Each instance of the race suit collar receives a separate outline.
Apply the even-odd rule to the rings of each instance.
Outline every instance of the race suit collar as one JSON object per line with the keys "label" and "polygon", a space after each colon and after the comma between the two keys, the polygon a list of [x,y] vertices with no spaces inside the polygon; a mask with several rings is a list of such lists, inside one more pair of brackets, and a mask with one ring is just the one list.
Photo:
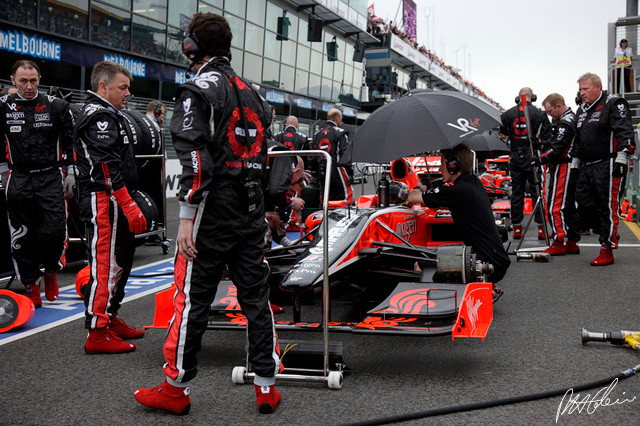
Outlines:
{"label": "race suit collar", "polygon": [[230,62],[228,58],[224,56],[214,56],[209,59],[198,71],[194,77],[198,77],[203,71],[206,68],[210,65],[214,65],[223,64],[229,66],[230,66]]}
{"label": "race suit collar", "polygon": [[594,105],[598,103],[603,96],[605,92],[602,89],[600,95],[598,98],[598,99],[591,104],[587,105],[588,104],[584,104],[584,106],[583,110],[586,111],[592,107]]}
{"label": "race suit collar", "polygon": [[119,113],[120,111],[116,108],[107,100],[98,94],[94,92],[91,90],[87,90],[87,92],[97,98],[97,100],[107,105],[109,110],[110,108],[114,113]]}

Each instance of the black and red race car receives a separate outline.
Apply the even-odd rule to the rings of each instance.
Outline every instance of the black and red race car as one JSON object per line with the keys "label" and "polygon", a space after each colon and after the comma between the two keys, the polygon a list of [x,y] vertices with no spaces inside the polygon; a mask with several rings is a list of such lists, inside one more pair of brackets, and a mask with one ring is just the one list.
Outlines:
{"label": "black and red race car", "polygon": [[[350,312],[337,320],[338,313],[333,313],[327,328],[333,332],[433,336],[440,335],[484,339],[493,317],[493,285],[485,280],[491,266],[478,260],[470,247],[464,246],[448,210],[396,204],[380,208],[377,194],[360,196],[355,206],[334,205],[325,218],[322,210],[306,218],[308,233],[290,246],[267,249],[265,256],[271,267],[272,299],[281,305],[291,301],[290,319],[276,321],[276,328],[284,330],[322,330],[322,318],[307,319],[302,310],[322,291],[326,269],[331,294],[350,295]],[[209,329],[242,330],[247,324],[237,301],[235,288],[229,280],[223,280],[219,286],[210,314]],[[436,157],[397,159],[389,166],[392,181],[405,183],[407,189],[414,187],[425,177],[413,169],[412,160],[421,172],[435,173]],[[157,312],[168,312],[162,317],[156,317],[155,326],[167,325],[170,308],[157,305]],[[171,303],[172,289],[158,299]],[[403,202],[403,194],[391,194],[391,201]],[[416,262],[422,266],[423,271],[415,271]],[[327,222],[328,233],[324,233],[323,220]],[[428,165],[421,169],[420,163]]]}

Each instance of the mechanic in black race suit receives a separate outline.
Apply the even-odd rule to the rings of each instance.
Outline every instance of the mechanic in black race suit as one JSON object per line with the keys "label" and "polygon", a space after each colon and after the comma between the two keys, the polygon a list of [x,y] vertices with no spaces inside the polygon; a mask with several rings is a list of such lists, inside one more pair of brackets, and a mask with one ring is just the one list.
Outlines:
{"label": "mechanic in black race suit", "polygon": [[274,136],[273,139],[279,142],[293,150],[302,150],[307,149],[308,139],[306,135],[298,131],[298,119],[292,115],[286,118],[285,123],[285,129]]}
{"label": "mechanic in black race suit", "polygon": [[542,104],[548,115],[552,118],[553,136],[550,142],[550,146],[540,157],[533,160],[533,165],[537,166],[543,164],[548,165],[549,178],[547,207],[549,221],[552,231],[553,243],[542,253],[548,253],[553,256],[568,254],[579,254],[580,250],[577,243],[580,239],[580,224],[575,202],[575,190],[577,179],[577,169],[570,169],[571,158],[569,154],[572,150],[574,141],[576,126],[576,116],[565,103],[564,99],[560,94],[552,93],[546,97]]}
{"label": "mechanic in black race suit", "polygon": [[[332,161],[332,166],[329,196],[329,201],[343,201],[348,204],[352,204],[354,200],[352,183],[353,177],[353,173],[352,166],[341,163],[349,160],[351,149],[350,143],[344,129],[339,127],[342,123],[342,114],[340,110],[336,108],[332,108],[327,113],[327,121],[324,127],[316,133],[313,139],[312,146],[313,150],[323,150],[330,154]],[[321,198],[324,193],[325,168],[326,164],[324,157],[310,157],[309,168],[319,183]]]}
{"label": "mechanic in black race suit", "polygon": [[275,377],[280,368],[273,314],[269,306],[268,266],[264,258],[263,244],[267,227],[262,189],[267,158],[267,144],[265,133],[272,120],[271,108],[258,93],[236,75],[230,64],[231,29],[225,18],[213,13],[196,13],[189,24],[187,37],[183,43],[183,50],[196,74],[192,80],[180,86],[176,94],[176,105],[170,125],[175,149],[183,168],[179,191],[180,217],[175,264],[175,313],[163,347],[165,382],[154,388],[138,389],[134,394],[136,400],[147,407],[164,409],[174,414],[187,414],[190,408],[189,383],[197,374],[197,355],[209,318],[209,311],[224,269],[227,264],[232,280],[237,289],[237,299],[247,320],[247,327],[249,360],[255,372],[254,385],[259,413],[272,413],[282,397],[274,387]]}
{"label": "mechanic in black race suit", "polygon": [[[537,99],[529,87],[524,87],[519,91],[519,95],[525,94],[529,106],[528,110],[532,128],[527,130],[523,107],[520,101],[520,97],[516,98],[517,105],[501,114],[501,122],[500,133],[508,136],[511,151],[509,165],[512,182],[511,211],[511,220],[514,228],[513,239],[522,239],[522,225],[525,193],[528,181],[533,194],[535,194],[535,181],[528,135],[530,130],[534,147],[534,152],[538,153],[542,144],[547,144],[552,135],[551,125],[545,113],[530,103]],[[545,239],[543,227],[543,218],[537,209],[534,216],[538,229],[538,240]],[[542,188],[544,188],[543,173],[538,173]]]}
{"label": "mechanic in black race suit", "polygon": [[74,147],[78,172],[78,202],[81,221],[85,224],[89,255],[90,277],[84,289],[85,317],[85,328],[89,329],[85,347],[86,353],[120,353],[134,351],[137,346],[123,340],[143,337],[144,332],[126,324],[117,316],[132,266],[135,249],[135,234],[145,231],[147,227],[146,220],[138,206],[131,198],[130,192],[138,188],[138,178],[132,145],[133,137],[128,122],[121,112],[130,94],[129,89],[131,74],[126,68],[113,62],[103,61],[94,66],[91,76],[91,90],[76,125],[74,136]]}
{"label": "mechanic in black race suit", "polygon": [[630,110],[626,100],[615,95],[610,95],[603,91],[601,80],[596,74],[586,73],[578,79],[580,96],[583,102],[577,112],[577,129],[572,164],[580,167],[576,190],[576,199],[581,220],[585,221],[589,215],[596,215],[594,229],[598,232],[601,248],[599,256],[589,263],[594,266],[602,266],[614,263],[612,249],[617,247],[619,216],[619,201],[624,184],[627,168],[627,157],[635,152],[635,142]]}
{"label": "mechanic in black race suit", "polygon": [[444,184],[428,191],[426,186],[417,187],[409,193],[408,200],[410,204],[423,204],[430,208],[441,207],[449,208],[454,223],[463,237],[463,244],[472,247],[479,260],[490,263],[494,268],[488,279],[494,284],[493,295],[495,303],[504,292],[497,284],[504,276],[511,263],[502,243],[487,194],[486,189],[479,179],[472,173],[474,154],[466,145],[460,144],[450,150],[441,150],[441,164],[440,168],[443,178]]}
{"label": "mechanic in black race suit", "polygon": [[[26,293],[36,308],[42,306],[39,277],[43,275],[46,299],[50,301],[56,300],[58,296],[57,272],[64,267],[68,237],[66,225],[67,211],[65,190],[68,198],[73,197],[74,174],[73,165],[73,119],[67,101],[37,92],[41,76],[37,64],[28,60],[19,60],[12,67],[11,78],[18,92],[0,98],[0,132],[2,139],[0,166],[7,202],[8,222],[11,235],[11,250],[16,278],[26,287]],[[41,262],[44,266],[44,276],[40,270]]]}

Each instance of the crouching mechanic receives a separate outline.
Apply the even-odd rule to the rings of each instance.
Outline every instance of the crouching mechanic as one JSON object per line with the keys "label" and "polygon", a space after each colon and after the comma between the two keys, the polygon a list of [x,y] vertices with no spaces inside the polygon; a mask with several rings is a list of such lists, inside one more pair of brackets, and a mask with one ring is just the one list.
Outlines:
{"label": "crouching mechanic", "polygon": [[450,150],[441,150],[441,164],[440,169],[443,177],[444,185],[427,191],[425,186],[412,190],[409,194],[408,201],[412,204],[423,204],[429,207],[447,207],[450,211],[454,222],[463,237],[463,243],[472,247],[480,260],[491,264],[494,268],[488,280],[494,284],[493,297],[495,302],[504,292],[496,285],[504,276],[511,262],[503,246],[484,185],[471,171],[473,166],[474,156],[472,151],[465,145],[461,144]]}
{"label": "crouching mechanic", "polygon": [[118,312],[133,263],[135,248],[135,233],[141,233],[147,229],[146,219],[128,192],[138,187],[138,176],[132,146],[133,137],[128,123],[120,111],[124,108],[128,97],[131,74],[126,68],[113,62],[103,61],[94,66],[91,76],[91,90],[75,129],[74,147],[77,160],[80,219],[85,223],[89,254],[90,278],[84,290],[85,313],[86,317],[85,326],[89,331],[85,346],[86,353],[120,353],[133,351],[136,346],[122,339],[143,338],[144,332],[131,327],[118,318]]}
{"label": "crouching mechanic", "polygon": [[37,92],[41,76],[37,64],[28,60],[19,60],[12,66],[11,79],[18,91],[0,98],[0,133],[2,137],[0,167],[7,203],[8,224],[11,231],[11,251],[16,277],[25,287],[27,295],[37,308],[42,306],[40,291],[40,263],[44,265],[44,285],[46,299],[53,302],[58,296],[57,272],[64,267],[67,242],[67,231],[66,227],[67,207],[65,199],[73,196],[73,120],[67,101]]}
{"label": "crouching mechanic", "polygon": [[170,127],[174,146],[183,168],[179,191],[180,217],[175,264],[175,311],[163,346],[165,382],[157,387],[137,389],[134,394],[136,400],[147,407],[163,409],[174,414],[186,414],[190,411],[189,383],[197,374],[197,356],[209,318],[209,311],[224,268],[228,266],[246,322],[248,342],[248,359],[255,373],[254,385],[259,413],[272,413],[282,397],[274,387],[276,374],[280,368],[273,314],[269,306],[268,265],[264,259],[263,243],[267,227],[265,216],[262,183],[266,169],[267,145],[265,134],[272,120],[271,108],[253,88],[237,76],[230,64],[232,34],[228,22],[220,15],[209,13],[196,13],[188,26],[188,34],[183,43],[183,50],[197,76],[179,87],[176,93],[176,105]]}

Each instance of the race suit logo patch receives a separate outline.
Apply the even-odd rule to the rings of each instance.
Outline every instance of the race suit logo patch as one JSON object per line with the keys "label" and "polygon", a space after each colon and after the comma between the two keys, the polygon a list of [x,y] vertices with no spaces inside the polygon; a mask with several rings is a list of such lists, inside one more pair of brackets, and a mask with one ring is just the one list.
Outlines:
{"label": "race suit logo patch", "polygon": [[99,130],[99,131],[103,132],[107,130],[108,126],[108,122],[104,121],[105,122],[98,122],[96,123]]}
{"label": "race suit logo patch", "polygon": [[10,129],[10,133],[20,133],[21,131],[21,126],[11,126]]}
{"label": "race suit logo patch", "polygon": [[50,118],[49,113],[45,113],[43,114],[34,114],[34,117],[35,121],[49,121]]}
{"label": "race suit logo patch", "polygon": [[41,113],[46,107],[46,105],[40,105],[39,103],[35,106],[35,110],[39,113]]}
{"label": "race suit logo patch", "polygon": [[22,247],[21,246],[18,242],[19,239],[27,234],[27,230],[26,226],[22,225],[17,229],[14,228],[9,224],[11,228],[11,245],[14,250],[18,250]]}
{"label": "race suit logo patch", "polygon": [[7,104],[8,107],[13,111],[18,111],[21,107],[16,104],[17,103],[13,103],[11,104]]}
{"label": "race suit logo patch", "polygon": [[331,144],[329,140],[329,139],[326,138],[321,140],[320,141],[318,144],[318,148],[328,153],[330,152],[331,148]]}
{"label": "race suit logo patch", "polygon": [[618,104],[617,107],[618,108],[620,117],[625,118],[626,116],[626,110],[623,104]]}
{"label": "race suit logo patch", "polygon": [[[233,112],[229,122],[227,136],[232,150],[236,156],[243,158],[252,158],[258,155],[262,149],[262,144],[264,137],[264,128],[256,112],[247,107],[244,108],[245,115],[247,120],[247,127],[249,127],[249,135],[244,135],[244,128],[235,126],[241,122],[241,114],[238,106]],[[247,144],[239,142],[236,137],[236,134],[250,139],[255,138],[255,141],[247,148]],[[250,128],[252,123],[255,128]]]}
{"label": "race suit logo patch", "polygon": [[187,99],[183,101],[183,109],[185,113],[185,115],[188,115],[190,113],[191,105],[191,98],[187,98]]}

